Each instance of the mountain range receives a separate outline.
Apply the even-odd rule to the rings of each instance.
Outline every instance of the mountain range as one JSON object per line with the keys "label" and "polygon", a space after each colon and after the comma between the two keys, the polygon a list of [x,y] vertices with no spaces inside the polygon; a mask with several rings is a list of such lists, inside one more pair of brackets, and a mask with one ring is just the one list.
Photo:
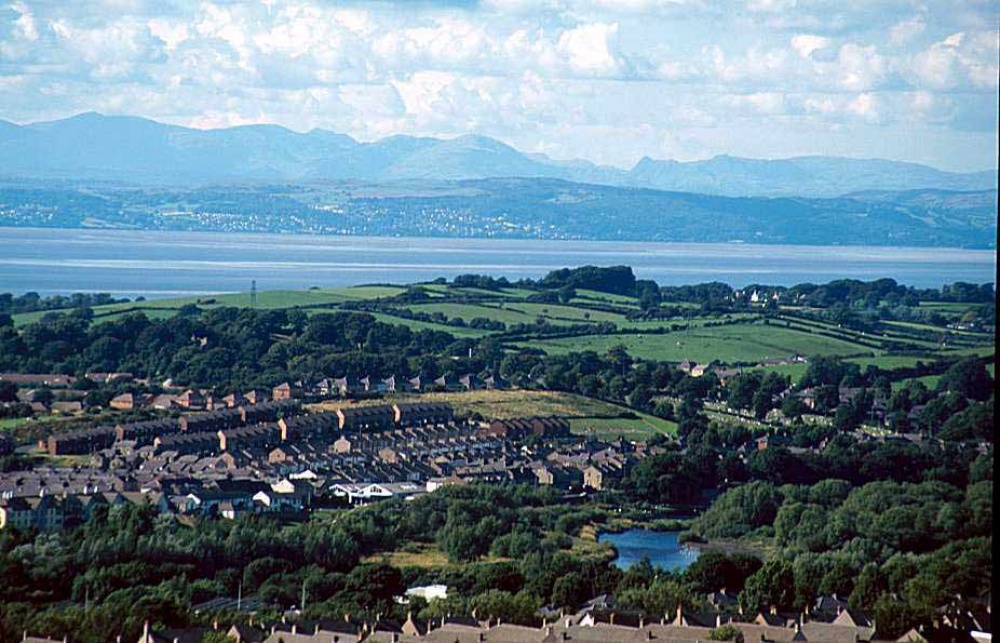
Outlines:
{"label": "mountain range", "polygon": [[913,163],[817,156],[764,160],[719,156],[705,161],[683,162],[645,158],[628,170],[579,161],[555,161],[542,155],[526,154],[492,138],[470,135],[449,139],[394,136],[366,144],[345,135],[319,129],[301,134],[276,125],[253,125],[211,130],[192,129],[134,117],[86,113],[68,119],[22,125],[0,121],[0,178],[112,182],[140,185],[201,185],[243,183],[294,183],[353,180],[380,183],[415,181],[451,181],[490,178],[545,178],[592,184],[742,197],[831,197],[859,192],[933,189],[953,191],[996,190],[996,172],[952,173]]}

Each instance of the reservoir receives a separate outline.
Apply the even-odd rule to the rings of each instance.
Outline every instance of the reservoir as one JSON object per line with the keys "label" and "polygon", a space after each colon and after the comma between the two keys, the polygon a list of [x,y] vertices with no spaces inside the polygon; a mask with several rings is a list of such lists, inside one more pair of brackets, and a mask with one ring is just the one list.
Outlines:
{"label": "reservoir", "polygon": [[698,552],[678,543],[679,531],[662,532],[640,529],[634,529],[619,533],[602,533],[597,541],[611,543],[618,553],[614,565],[624,570],[641,561],[643,557],[647,557],[653,566],[669,571],[684,571],[698,556]]}
{"label": "reservoir", "polygon": [[495,239],[374,237],[119,230],[0,228],[0,291],[18,294],[34,290],[42,296],[78,292],[105,292],[118,296],[150,298],[249,291],[254,279],[259,290],[303,289],[378,283],[406,284],[471,273],[516,279],[542,277],[552,270],[564,267],[630,265],[639,279],[653,279],[663,286],[721,281],[737,288],[752,284],[791,286],[798,283],[823,283],[842,278],[869,280],[887,277],[905,285],[926,288],[961,281],[981,283],[994,281],[996,254],[993,250],[843,246],[784,246],[726,243],[716,244]]}

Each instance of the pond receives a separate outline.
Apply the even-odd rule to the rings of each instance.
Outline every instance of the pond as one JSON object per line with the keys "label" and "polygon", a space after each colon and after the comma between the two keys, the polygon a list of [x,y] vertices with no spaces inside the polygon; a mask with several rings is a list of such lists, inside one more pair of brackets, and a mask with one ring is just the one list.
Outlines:
{"label": "pond", "polygon": [[679,543],[679,531],[656,531],[641,529],[635,529],[617,533],[601,533],[597,541],[611,543],[619,553],[614,562],[623,571],[647,556],[653,565],[669,571],[683,571],[698,557],[699,552]]}

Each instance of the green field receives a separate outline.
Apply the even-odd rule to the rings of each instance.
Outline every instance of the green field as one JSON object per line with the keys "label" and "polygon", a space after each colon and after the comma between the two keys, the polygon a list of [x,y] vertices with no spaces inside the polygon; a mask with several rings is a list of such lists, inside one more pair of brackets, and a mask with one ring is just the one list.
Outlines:
{"label": "green field", "polygon": [[808,368],[808,363],[794,363],[790,364],[783,364],[762,366],[754,367],[748,370],[754,370],[766,372],[773,372],[789,377],[793,384],[797,384],[802,378]]}
{"label": "green field", "polygon": [[31,418],[4,418],[0,420],[0,430],[11,430],[23,425],[31,421]]}
{"label": "green field", "polygon": [[561,339],[522,341],[521,346],[541,349],[553,354],[563,354],[575,351],[590,350],[602,353],[614,346],[621,345],[634,357],[655,360],[679,362],[688,359],[701,364],[716,360],[726,363],[755,363],[767,359],[788,358],[796,354],[808,356],[835,355],[855,355],[872,352],[868,348],[845,341],[770,325],[737,325],[703,328],[664,334],[630,335],[593,335]]}
{"label": "green field", "polygon": [[[380,322],[406,325],[415,330],[428,329],[448,333],[458,338],[483,338],[500,332],[403,318],[392,313],[401,306],[418,313],[440,313],[451,319],[471,320],[481,318],[511,324],[533,325],[540,319],[553,326],[611,322],[624,334],[548,338],[544,336],[506,342],[506,349],[533,348],[555,355],[586,350],[602,353],[620,344],[635,358],[675,362],[687,359],[702,364],[714,361],[752,366],[767,359],[786,359],[796,354],[811,357],[831,355],[844,357],[864,368],[872,364],[884,369],[907,367],[945,357],[988,356],[994,353],[992,337],[981,333],[958,334],[933,326],[901,322],[884,323],[879,334],[862,333],[821,320],[784,316],[765,325],[759,314],[746,312],[651,321],[627,319],[624,314],[588,308],[592,306],[612,306],[624,312],[637,309],[637,298],[580,289],[571,304],[549,304],[524,301],[535,292],[514,287],[496,290],[438,284],[418,284],[435,300],[427,303],[402,304],[397,302],[371,312]],[[336,310],[349,302],[383,300],[406,292],[407,287],[374,285],[347,288],[259,291],[256,304],[259,309],[297,308],[309,314]],[[249,292],[112,304],[93,308],[95,322],[114,320],[135,310],[155,319],[169,318],[187,304],[209,309],[226,306],[249,307]],[[801,363],[761,367],[799,380],[807,367]],[[965,304],[933,303],[925,307],[950,312],[969,309]],[[46,311],[14,315],[15,324],[24,325],[42,317]],[[890,350],[901,345],[922,351],[920,355],[893,355]],[[949,348],[943,348],[939,342],[949,332]],[[596,431],[605,427],[599,422],[591,427]],[[667,304],[694,308],[695,304]],[[707,326],[721,321],[737,323]]]}
{"label": "green field", "polygon": [[847,361],[858,365],[863,370],[870,365],[874,365],[884,370],[913,367],[918,362],[928,363],[934,361],[935,357],[931,356],[905,356],[881,354],[876,356],[867,356],[847,359]]}
{"label": "green field", "polygon": [[644,441],[657,434],[662,434],[673,436],[677,435],[677,427],[676,423],[653,416],[638,414],[638,418],[596,418],[592,417],[574,418],[570,420],[571,430],[574,434],[587,436],[605,440],[615,439],[621,437],[627,440],[638,441]]}
{"label": "green field", "polygon": [[[350,288],[305,290],[301,291],[260,291],[257,296],[257,309],[307,308],[328,306],[351,301],[391,297],[404,292],[405,288],[390,286],[361,286]],[[169,317],[182,307],[188,305],[195,305],[203,309],[226,307],[250,307],[251,297],[249,293],[225,294],[151,300],[93,307],[94,320],[98,322],[116,318],[129,311],[141,311],[151,318],[162,318]],[[15,325],[22,325],[36,321],[50,312],[68,312],[64,311],[37,311],[13,315]]]}
{"label": "green field", "polygon": [[491,331],[465,327],[459,327],[442,324],[412,320],[383,313],[371,313],[377,320],[388,324],[399,325],[407,325],[412,331],[417,331],[426,329],[450,333],[456,337],[463,338],[467,337],[476,338],[485,336],[491,334]]}

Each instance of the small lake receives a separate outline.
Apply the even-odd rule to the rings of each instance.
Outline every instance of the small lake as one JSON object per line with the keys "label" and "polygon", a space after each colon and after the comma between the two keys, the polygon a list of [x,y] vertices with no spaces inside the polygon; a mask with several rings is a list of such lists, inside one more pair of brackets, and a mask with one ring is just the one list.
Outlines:
{"label": "small lake", "polygon": [[668,532],[634,529],[619,533],[601,533],[597,541],[611,543],[619,553],[614,562],[617,567],[624,570],[641,561],[643,557],[647,557],[654,567],[659,567],[669,571],[683,571],[698,557],[699,552],[679,543],[679,532],[672,531]]}

